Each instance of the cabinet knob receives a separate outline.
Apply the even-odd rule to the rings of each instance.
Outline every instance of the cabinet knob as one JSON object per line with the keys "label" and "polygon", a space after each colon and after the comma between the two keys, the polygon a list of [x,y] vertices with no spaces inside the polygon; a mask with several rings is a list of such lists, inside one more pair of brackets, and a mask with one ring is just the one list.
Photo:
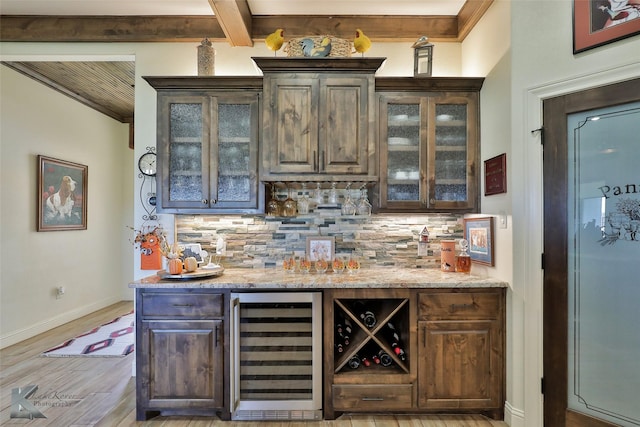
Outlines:
{"label": "cabinet knob", "polygon": [[429,201],[431,205],[434,205],[436,202],[437,201],[433,198],[432,197]]}
{"label": "cabinet knob", "polygon": [[202,199],[202,204],[206,204],[204,205],[208,204],[208,200],[206,199]]}

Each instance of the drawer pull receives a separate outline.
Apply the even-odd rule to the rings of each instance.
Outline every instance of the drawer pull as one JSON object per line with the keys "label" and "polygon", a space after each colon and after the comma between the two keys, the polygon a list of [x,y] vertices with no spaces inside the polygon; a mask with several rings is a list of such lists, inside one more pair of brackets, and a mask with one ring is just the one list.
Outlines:
{"label": "drawer pull", "polygon": [[174,307],[192,307],[195,305],[193,304],[173,304]]}
{"label": "drawer pull", "polygon": [[465,304],[450,304],[450,312],[453,313],[460,311],[477,311],[478,309],[478,305],[474,302],[470,304],[463,303]]}
{"label": "drawer pull", "polygon": [[384,401],[384,398],[376,397],[364,397],[363,396],[362,401]]}

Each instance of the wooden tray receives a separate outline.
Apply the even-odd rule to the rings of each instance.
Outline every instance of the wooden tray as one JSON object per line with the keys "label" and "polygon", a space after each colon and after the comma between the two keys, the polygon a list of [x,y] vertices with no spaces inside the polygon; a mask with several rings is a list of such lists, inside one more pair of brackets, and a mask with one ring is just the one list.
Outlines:
{"label": "wooden tray", "polygon": [[165,270],[158,271],[157,275],[162,279],[172,279],[185,280],[199,278],[211,277],[215,277],[221,275],[224,271],[224,267],[220,267],[215,269],[199,269],[193,272],[184,273],[180,274],[170,274]]}

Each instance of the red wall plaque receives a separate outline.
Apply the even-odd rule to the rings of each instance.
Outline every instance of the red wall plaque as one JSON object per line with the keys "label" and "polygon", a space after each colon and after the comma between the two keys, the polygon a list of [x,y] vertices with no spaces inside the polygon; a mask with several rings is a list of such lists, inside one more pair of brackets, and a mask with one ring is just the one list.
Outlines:
{"label": "red wall plaque", "polygon": [[485,196],[503,193],[506,193],[507,189],[506,172],[506,153],[505,153],[484,161],[485,167]]}

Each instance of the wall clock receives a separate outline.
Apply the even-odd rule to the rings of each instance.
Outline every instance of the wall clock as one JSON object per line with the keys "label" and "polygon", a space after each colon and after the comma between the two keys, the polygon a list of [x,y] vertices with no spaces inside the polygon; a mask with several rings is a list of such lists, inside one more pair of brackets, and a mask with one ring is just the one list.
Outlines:
{"label": "wall clock", "polygon": [[138,165],[140,171],[143,175],[152,177],[156,175],[157,166],[156,159],[156,153],[152,152],[147,152],[141,156],[139,160]]}

